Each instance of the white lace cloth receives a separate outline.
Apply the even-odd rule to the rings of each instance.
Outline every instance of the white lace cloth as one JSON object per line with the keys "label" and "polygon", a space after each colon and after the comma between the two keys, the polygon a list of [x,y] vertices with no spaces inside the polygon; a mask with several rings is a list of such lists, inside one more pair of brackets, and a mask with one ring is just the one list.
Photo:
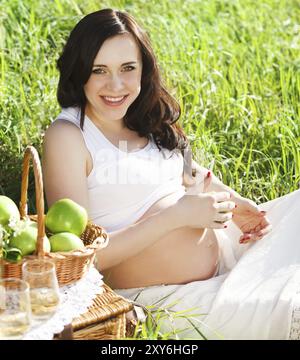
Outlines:
{"label": "white lace cloth", "polygon": [[103,291],[103,286],[102,275],[92,266],[88,273],[81,279],[75,283],[60,288],[60,303],[58,309],[52,317],[43,323],[33,323],[32,329],[23,336],[23,340],[51,340],[55,334],[60,333],[64,328],[64,326],[70,324],[74,318],[85,312],[92,303],[97,294],[101,294]]}
{"label": "white lace cloth", "polygon": [[295,296],[292,316],[291,323],[289,336],[289,340],[300,340],[300,288]]}

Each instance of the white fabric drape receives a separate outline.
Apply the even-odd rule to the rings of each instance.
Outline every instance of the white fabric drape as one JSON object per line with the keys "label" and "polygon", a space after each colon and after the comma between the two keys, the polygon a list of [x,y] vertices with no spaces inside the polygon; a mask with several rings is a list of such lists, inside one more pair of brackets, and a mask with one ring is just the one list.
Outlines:
{"label": "white fabric drape", "polygon": [[[138,301],[146,305],[156,304],[163,308],[177,301],[170,309],[176,311],[193,308],[189,316],[190,320],[208,339],[289,339],[293,309],[300,305],[294,302],[299,299],[300,283],[300,189],[284,196],[260,205],[260,210],[267,210],[267,215],[273,227],[272,231],[261,240],[247,245],[239,245],[238,240],[241,232],[232,222],[226,230],[216,230],[217,237],[221,248],[221,263],[219,275],[208,280],[192,282],[184,285],[153,286],[145,288],[131,289],[118,289],[117,292],[124,296]],[[175,318],[173,321],[169,319],[164,321],[162,330],[181,329],[186,329],[178,334],[180,338],[196,339],[201,337],[196,329],[192,329],[189,321],[183,318]],[[158,301],[169,294],[166,299]],[[196,317],[195,313],[202,314]]]}

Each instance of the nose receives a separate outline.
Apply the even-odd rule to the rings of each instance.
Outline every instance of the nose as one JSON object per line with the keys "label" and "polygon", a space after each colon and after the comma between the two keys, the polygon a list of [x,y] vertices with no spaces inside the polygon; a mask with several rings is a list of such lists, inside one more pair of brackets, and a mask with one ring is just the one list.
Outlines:
{"label": "nose", "polygon": [[124,87],[123,81],[120,76],[112,74],[109,79],[107,85],[108,90],[110,90],[116,92],[117,92],[123,89]]}

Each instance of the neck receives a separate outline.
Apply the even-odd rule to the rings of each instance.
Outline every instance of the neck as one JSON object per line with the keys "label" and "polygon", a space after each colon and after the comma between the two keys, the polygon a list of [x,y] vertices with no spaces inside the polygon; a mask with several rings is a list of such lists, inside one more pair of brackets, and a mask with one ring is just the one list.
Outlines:
{"label": "neck", "polygon": [[94,124],[102,130],[109,131],[107,132],[117,133],[124,132],[127,128],[124,124],[123,118],[119,120],[109,121],[104,120],[94,111],[87,106],[85,110],[85,113]]}

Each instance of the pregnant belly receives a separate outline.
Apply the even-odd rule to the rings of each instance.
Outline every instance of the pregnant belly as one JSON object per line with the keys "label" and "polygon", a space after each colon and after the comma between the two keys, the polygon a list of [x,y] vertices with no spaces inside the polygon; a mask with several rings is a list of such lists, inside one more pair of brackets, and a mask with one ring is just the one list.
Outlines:
{"label": "pregnant belly", "polygon": [[[154,244],[143,251],[118,265],[107,270],[103,271],[106,283],[113,288],[130,288],[147,286],[165,284],[181,284],[193,281],[207,279],[213,276],[217,268],[219,256],[219,250],[217,240],[214,231],[210,229],[195,229],[188,227],[182,227],[174,230],[160,239]],[[174,193],[163,198],[156,202],[139,220],[143,219],[177,202],[183,193]]]}

